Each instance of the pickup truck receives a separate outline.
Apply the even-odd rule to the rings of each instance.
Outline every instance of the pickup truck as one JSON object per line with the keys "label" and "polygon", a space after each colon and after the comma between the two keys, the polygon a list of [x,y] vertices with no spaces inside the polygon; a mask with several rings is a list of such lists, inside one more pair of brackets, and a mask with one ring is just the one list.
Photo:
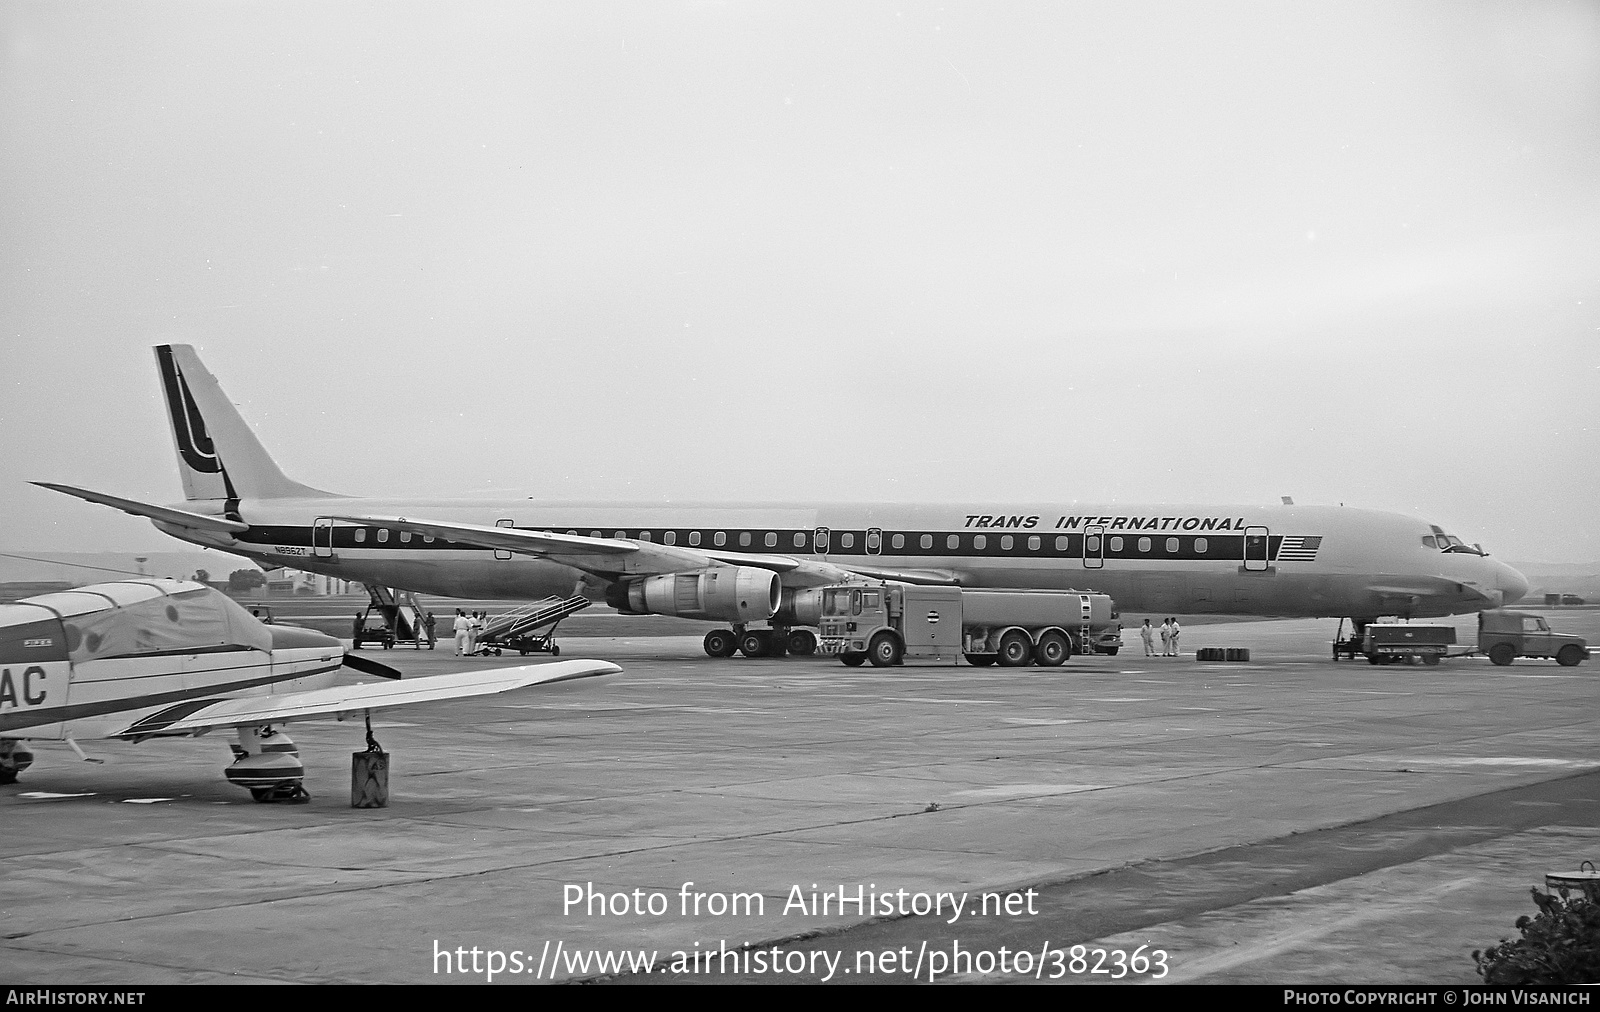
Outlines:
{"label": "pickup truck", "polygon": [[1516,657],[1554,658],[1561,666],[1575,666],[1590,657],[1590,651],[1585,640],[1577,636],[1552,631],[1543,617],[1527,612],[1498,609],[1479,612],[1478,650],[1487,655],[1494,664],[1500,666],[1510,665]]}

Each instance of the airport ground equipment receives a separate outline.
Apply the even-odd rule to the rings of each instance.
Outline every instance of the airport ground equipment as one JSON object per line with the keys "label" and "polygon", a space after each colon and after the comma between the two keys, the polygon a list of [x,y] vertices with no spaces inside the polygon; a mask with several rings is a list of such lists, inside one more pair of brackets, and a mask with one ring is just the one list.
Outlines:
{"label": "airport ground equipment", "polygon": [[1250,652],[1248,648],[1232,648],[1208,647],[1196,649],[1195,656],[1196,661],[1213,662],[1248,662],[1250,658]]}
{"label": "airport ground equipment", "polygon": [[904,659],[955,660],[958,654],[974,665],[1024,666],[1033,663],[1046,667],[1061,666],[1072,653],[1101,652],[1114,655],[1121,646],[1121,622],[1115,604],[1107,595],[1068,591],[984,590],[885,583],[840,585],[822,589],[819,651],[853,667],[869,661],[876,666],[890,666]]}
{"label": "airport ground equipment", "polygon": [[1402,623],[1368,623],[1356,629],[1349,638],[1336,638],[1333,647],[1334,660],[1364,656],[1372,664],[1421,663],[1427,665],[1437,665],[1443,657],[1450,655],[1456,640],[1454,626]]}
{"label": "airport ground equipment", "polygon": [[1494,664],[1502,666],[1510,664],[1518,657],[1554,658],[1561,666],[1575,666],[1590,657],[1587,641],[1578,636],[1553,632],[1543,617],[1527,612],[1498,609],[1479,612],[1477,651],[1487,655]]}
{"label": "airport ground equipment", "polygon": [[371,604],[358,615],[353,628],[353,649],[360,649],[363,643],[375,643],[389,650],[398,643],[408,643],[419,649],[424,646],[433,650],[435,641],[429,634],[424,621],[425,613],[411,591],[394,589],[376,585],[367,585]]}
{"label": "airport ground equipment", "polygon": [[530,603],[503,615],[494,617],[479,634],[474,654],[499,656],[506,649],[514,649],[524,656],[531,652],[544,652],[558,657],[561,649],[554,641],[554,634],[559,623],[567,617],[589,606],[591,602],[581,594],[564,598],[551,597]]}

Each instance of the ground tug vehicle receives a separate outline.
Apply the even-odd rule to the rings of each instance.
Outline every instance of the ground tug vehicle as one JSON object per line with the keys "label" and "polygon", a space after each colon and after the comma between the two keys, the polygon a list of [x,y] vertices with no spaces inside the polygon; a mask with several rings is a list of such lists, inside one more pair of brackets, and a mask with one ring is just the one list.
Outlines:
{"label": "ground tug vehicle", "polygon": [[868,661],[877,666],[891,666],[907,659],[954,661],[958,655],[975,665],[1023,666],[1032,663],[1047,667],[1062,665],[1071,654],[1097,652],[1115,655],[1121,645],[1121,623],[1114,601],[1105,594],[1037,590],[966,590],[956,587],[885,584],[843,584],[823,589],[819,631],[819,653],[838,656],[845,665],[856,666]]}
{"label": "ground tug vehicle", "polygon": [[1443,657],[1451,655],[1450,649],[1456,642],[1455,627],[1444,625],[1400,623],[1368,623],[1359,632],[1348,639],[1336,639],[1334,646],[1334,660],[1339,660],[1342,655],[1354,659],[1358,653],[1374,665],[1421,662],[1426,665],[1437,665]]}
{"label": "ground tug vehicle", "polygon": [[1561,666],[1575,666],[1591,656],[1586,640],[1578,636],[1553,632],[1542,616],[1526,612],[1499,609],[1479,612],[1478,651],[1485,653],[1496,666],[1510,665],[1516,657],[1533,657],[1554,658]]}

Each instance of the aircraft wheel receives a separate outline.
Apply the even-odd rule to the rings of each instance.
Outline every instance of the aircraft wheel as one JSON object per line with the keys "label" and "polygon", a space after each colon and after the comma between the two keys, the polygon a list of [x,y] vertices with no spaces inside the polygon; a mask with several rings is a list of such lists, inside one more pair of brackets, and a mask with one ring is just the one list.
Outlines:
{"label": "aircraft wheel", "polygon": [[790,633],[787,642],[789,653],[801,656],[807,656],[815,654],[817,647],[817,641],[815,635],[807,630],[797,630]]}
{"label": "aircraft wheel", "polygon": [[738,647],[734,635],[731,630],[717,629],[708,632],[704,638],[703,645],[705,651],[708,656],[721,658],[731,656]]}
{"label": "aircraft wheel", "polygon": [[1032,645],[1026,634],[1018,630],[1012,630],[1001,638],[998,651],[998,664],[1007,667],[1018,667],[1026,665],[1031,661]]}
{"label": "aircraft wheel", "polygon": [[745,633],[740,639],[738,650],[747,657],[753,658],[768,656],[771,652],[771,630],[754,630]]}
{"label": "aircraft wheel", "polygon": [[550,652],[552,657],[559,656],[560,652],[560,648],[556,645],[551,645]]}
{"label": "aircraft wheel", "polygon": [[1054,667],[1062,665],[1067,659],[1070,648],[1064,637],[1060,633],[1052,632],[1046,632],[1041,636],[1035,649],[1035,659],[1037,664],[1042,667]]}
{"label": "aircraft wheel", "polygon": [[847,652],[840,655],[841,662],[847,666],[854,667],[859,667],[866,661],[867,657],[866,653],[852,652]]}
{"label": "aircraft wheel", "polygon": [[1116,656],[1120,650],[1120,646],[1108,647],[1103,652],[1108,656]]}
{"label": "aircraft wheel", "polygon": [[890,633],[877,633],[869,643],[868,656],[873,665],[879,667],[892,666],[900,662],[902,655],[902,649],[898,639]]}
{"label": "aircraft wheel", "polygon": [[1438,666],[1440,662],[1440,657],[1436,654],[1426,654],[1422,656],[1422,663],[1426,666]]}
{"label": "aircraft wheel", "polygon": [[1500,643],[1491,648],[1488,655],[1492,663],[1497,666],[1508,666],[1512,664],[1516,656],[1514,648],[1510,644]]}
{"label": "aircraft wheel", "polygon": [[1581,648],[1574,644],[1568,644],[1559,651],[1556,658],[1558,664],[1562,666],[1577,666],[1583,659],[1583,653]]}
{"label": "aircraft wheel", "polygon": [[968,653],[963,655],[967,662],[974,666],[989,666],[995,664],[997,659],[995,655],[989,654],[974,654]]}
{"label": "aircraft wheel", "polygon": [[1370,664],[1377,665],[1381,663],[1381,657],[1375,653],[1367,655]]}

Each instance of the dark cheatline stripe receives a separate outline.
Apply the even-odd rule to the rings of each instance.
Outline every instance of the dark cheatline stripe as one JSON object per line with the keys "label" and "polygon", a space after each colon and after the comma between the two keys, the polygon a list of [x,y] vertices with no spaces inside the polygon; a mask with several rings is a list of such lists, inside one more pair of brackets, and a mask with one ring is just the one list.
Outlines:
{"label": "dark cheatline stripe", "polygon": [[195,712],[221,700],[215,696],[201,699],[188,700],[145,717],[129,726],[122,734],[129,735],[147,734],[158,731]]}
{"label": "dark cheatline stripe", "polygon": [[[205,692],[213,703],[219,695],[254,687],[337,670],[340,664],[331,664],[308,671],[267,674],[232,682],[206,686],[202,689],[181,689],[65,706],[8,711],[0,716],[0,732],[138,709],[161,704],[191,701],[195,692]],[[117,737],[127,735],[125,731],[108,736]]]}

